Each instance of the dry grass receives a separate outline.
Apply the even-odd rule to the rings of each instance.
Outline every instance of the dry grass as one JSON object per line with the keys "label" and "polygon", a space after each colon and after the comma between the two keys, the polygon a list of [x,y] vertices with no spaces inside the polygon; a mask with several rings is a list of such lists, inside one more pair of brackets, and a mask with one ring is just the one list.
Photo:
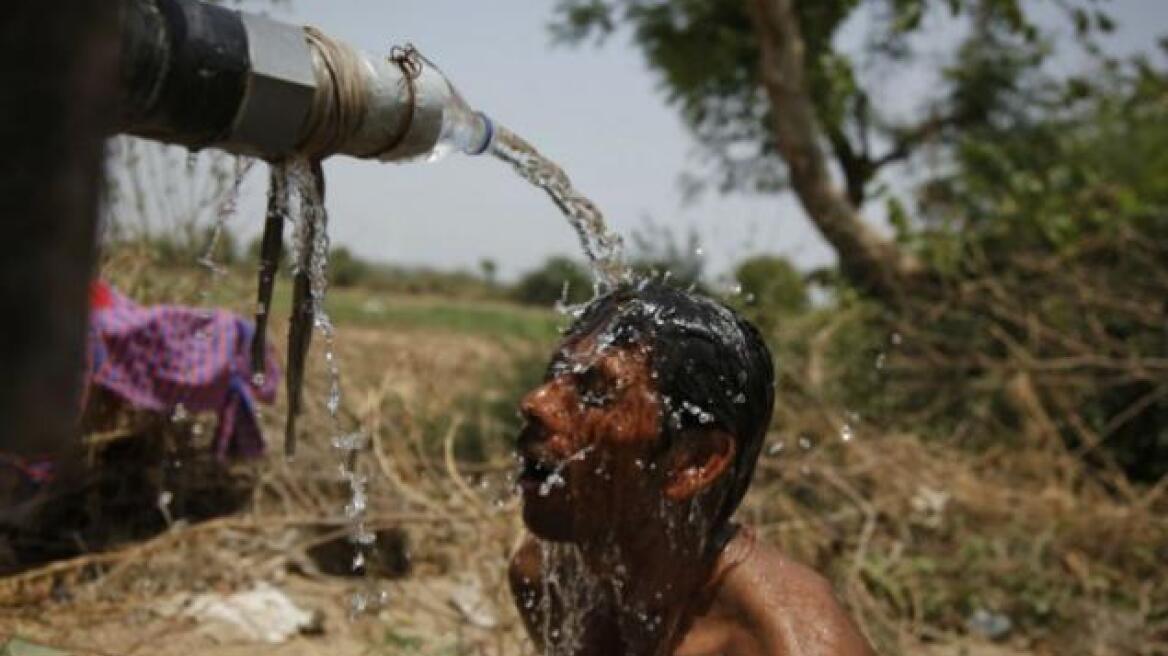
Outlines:
{"label": "dry grass", "polygon": [[[338,341],[344,379],[343,422],[374,437],[361,465],[372,479],[370,521],[374,528],[404,531],[413,562],[408,576],[375,581],[390,594],[379,614],[350,622],[345,616],[346,595],[366,582],[322,575],[307,551],[345,532],[341,511],[346,494],[336,475],[337,458],[327,444],[319,354],[314,350],[306,397],[310,400],[302,454],[291,464],[275,454],[254,468],[256,485],[247,511],[193,525],[177,524],[153,539],[56,563],[0,581],[0,629],[88,654],[467,654],[528,654],[503,581],[506,557],[521,533],[514,501],[506,495],[509,460],[501,447],[505,431],[467,407],[467,396],[509,394],[499,373],[546,345],[425,329],[341,326]],[[856,422],[851,440],[840,439],[845,414],[805,393],[789,393],[780,413],[768,450],[741,515],[762,537],[829,575],[860,623],[884,653],[989,654],[1168,654],[1168,494],[1165,483],[1149,487],[1103,485],[1070,454],[1052,443],[1019,444],[974,454]],[[238,590],[258,581],[272,582],[325,617],[323,637],[301,637],[278,648],[219,643],[201,627],[160,614],[158,601],[191,592]],[[978,609],[1009,617],[1011,628],[995,642],[969,629],[968,620]],[[470,463],[456,458],[465,439],[486,440],[485,458]],[[277,406],[264,420],[276,436],[283,408]]]}

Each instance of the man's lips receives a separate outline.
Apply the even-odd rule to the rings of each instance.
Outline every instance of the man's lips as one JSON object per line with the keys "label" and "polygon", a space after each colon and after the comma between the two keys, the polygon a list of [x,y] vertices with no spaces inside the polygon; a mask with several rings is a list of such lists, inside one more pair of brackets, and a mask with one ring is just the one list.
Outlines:
{"label": "man's lips", "polygon": [[522,465],[519,477],[519,483],[521,487],[543,484],[553,474],[560,473],[564,467],[561,460],[551,455],[542,445],[546,444],[548,436],[543,428],[534,424],[528,424],[521,433],[518,442],[518,449]]}
{"label": "man's lips", "polygon": [[529,484],[540,484],[546,481],[557,469],[555,465],[551,465],[541,461],[524,457],[519,479],[520,486],[525,486]]}

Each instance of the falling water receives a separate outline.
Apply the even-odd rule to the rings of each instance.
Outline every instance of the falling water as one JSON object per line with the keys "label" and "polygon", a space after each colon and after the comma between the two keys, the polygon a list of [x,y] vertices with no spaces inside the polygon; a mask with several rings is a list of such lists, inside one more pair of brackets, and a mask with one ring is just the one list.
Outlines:
{"label": "falling water", "polygon": [[[220,243],[228,221],[236,214],[242,185],[255,160],[244,156],[235,156],[233,167],[233,179],[223,198],[216,208],[216,214],[207,243],[202,254],[196,262],[207,271],[209,279],[215,280],[226,272],[216,260]],[[209,298],[210,290],[205,284],[199,294],[204,304]]]}
{"label": "falling water", "polygon": [[[299,201],[299,217],[293,245],[293,261],[307,266],[307,270],[295,272],[308,275],[308,288],[313,326],[323,339],[323,350],[328,382],[328,390],[325,405],[329,418],[330,444],[339,454],[338,472],[348,487],[349,497],[342,510],[348,523],[349,540],[354,546],[352,569],[356,572],[363,571],[369,550],[377,538],[367,525],[368,479],[358,468],[358,454],[367,447],[367,438],[362,432],[347,432],[342,428],[339,413],[342,399],[339,364],[335,349],[335,331],[325,307],[325,299],[328,287],[328,266],[329,240],[327,232],[327,215],[322,194],[323,182],[320,168],[305,160],[295,160],[288,167],[290,179]],[[363,613],[384,597],[377,590],[356,591],[349,602],[353,614]]]}
{"label": "falling water", "polygon": [[623,260],[623,243],[621,237],[609,231],[601,211],[592,201],[578,192],[562,169],[544,156],[528,143],[502,126],[496,125],[494,137],[490,145],[490,152],[497,158],[509,164],[527,181],[545,191],[560,209],[578,235],[582,249],[588,259],[598,291],[610,290],[630,278],[630,273]]}
{"label": "falling water", "polygon": [[335,352],[335,331],[325,307],[324,302],[328,286],[327,273],[329,242],[327,231],[327,215],[320,190],[322,186],[318,172],[305,160],[295,160],[289,168],[294,188],[298,191],[300,215],[295,236],[294,246],[295,252],[294,262],[306,262],[309,282],[309,293],[314,327],[324,340],[324,354],[329,384],[326,406],[333,429],[339,429],[338,413],[341,401],[340,374]]}
{"label": "falling water", "polygon": [[588,612],[598,605],[602,597],[602,584],[589,571],[579,548],[571,544],[540,541],[539,546],[543,569],[542,573],[539,616],[544,619],[540,630],[544,647],[544,656],[568,656],[579,652],[583,644]]}

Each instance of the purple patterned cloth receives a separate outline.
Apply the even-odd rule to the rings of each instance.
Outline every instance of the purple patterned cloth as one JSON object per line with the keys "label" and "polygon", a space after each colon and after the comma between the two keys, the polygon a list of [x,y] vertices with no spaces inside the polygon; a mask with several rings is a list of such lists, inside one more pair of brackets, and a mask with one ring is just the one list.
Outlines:
{"label": "purple patterned cloth", "polygon": [[267,348],[263,380],[253,380],[249,356],[254,324],[228,311],[178,306],[142,307],[98,281],[92,289],[89,333],[87,382],[91,385],[105,389],[136,408],[171,415],[181,406],[190,413],[213,411],[219,416],[213,446],[217,458],[261,456],[265,445],[256,413],[256,402],[273,403],[280,374],[273,349]]}

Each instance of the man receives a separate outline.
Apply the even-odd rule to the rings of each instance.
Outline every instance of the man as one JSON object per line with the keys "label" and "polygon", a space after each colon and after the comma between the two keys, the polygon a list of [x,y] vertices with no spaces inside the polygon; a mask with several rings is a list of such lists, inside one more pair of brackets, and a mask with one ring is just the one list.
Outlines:
{"label": "man", "polygon": [[548,654],[644,656],[870,654],[870,647],[836,601],[825,579],[754,539],[752,531],[729,520],[746,491],[771,418],[774,388],[772,357],[756,330],[731,310],[711,300],[654,282],[619,289],[592,302],[569,330],[550,363],[545,382],[522,399],[521,410],[528,423],[519,438],[524,523],[533,534],[512,558],[510,577],[515,602],[534,641]]}

